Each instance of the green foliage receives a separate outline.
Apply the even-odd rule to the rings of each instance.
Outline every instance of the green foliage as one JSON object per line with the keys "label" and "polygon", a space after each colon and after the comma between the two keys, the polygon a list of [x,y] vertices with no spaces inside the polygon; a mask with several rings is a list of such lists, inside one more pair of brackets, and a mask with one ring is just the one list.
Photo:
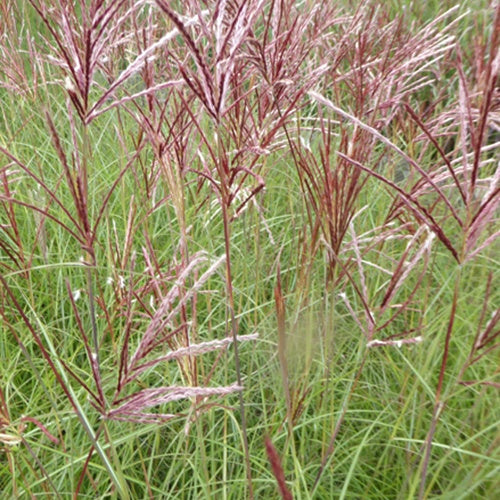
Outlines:
{"label": "green foliage", "polygon": [[[494,66],[500,10],[484,0],[455,6],[450,2],[340,2],[230,2],[182,2],[90,1],[86,9],[68,0],[8,0],[0,9],[0,122],[0,494],[1,498],[32,496],[94,498],[275,498],[290,491],[294,498],[493,498],[499,486],[498,301],[498,98]],[[263,443],[267,435],[280,460]],[[287,483],[278,490],[280,471]]]}

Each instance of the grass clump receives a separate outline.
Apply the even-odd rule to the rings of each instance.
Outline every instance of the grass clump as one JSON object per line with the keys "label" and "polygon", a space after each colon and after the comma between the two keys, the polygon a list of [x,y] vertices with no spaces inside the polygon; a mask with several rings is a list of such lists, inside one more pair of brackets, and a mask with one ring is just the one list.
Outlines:
{"label": "grass clump", "polygon": [[499,103],[498,82],[500,10],[496,3],[399,5],[393,3],[232,0],[211,2],[7,0],[0,7],[0,256],[0,490],[5,497],[240,498],[490,498],[498,488],[498,307]]}

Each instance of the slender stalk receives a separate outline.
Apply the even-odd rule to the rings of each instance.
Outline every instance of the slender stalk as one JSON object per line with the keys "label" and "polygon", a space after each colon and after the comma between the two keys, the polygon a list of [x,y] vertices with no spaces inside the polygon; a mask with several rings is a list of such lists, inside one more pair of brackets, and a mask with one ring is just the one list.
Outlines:
{"label": "slender stalk", "polygon": [[91,323],[93,343],[94,345],[94,353],[97,369],[100,377],[100,366],[99,347],[98,334],[94,302],[93,279],[93,268],[89,265],[86,269],[87,290],[89,301],[89,311]]}
{"label": "slender stalk", "polygon": [[[235,365],[237,381],[238,386],[242,386],[242,380],[237,338],[238,330],[237,320],[235,314],[232,276],[230,245],[231,237],[229,216],[226,204],[223,199],[222,206],[225,246],[226,260],[226,270],[227,290],[229,313],[230,313],[231,331],[233,342],[235,358]],[[248,441],[245,408],[243,392],[239,390],[239,402],[245,458],[246,470],[250,499],[254,498]]]}
{"label": "slender stalk", "polygon": [[52,489],[55,497],[59,499],[62,498],[57,489],[43,465],[35,452],[31,447],[24,437],[20,436],[23,444],[33,458],[34,462],[41,472],[45,479]]}
{"label": "slender stalk", "polygon": [[[92,145],[89,134],[88,125],[83,124],[82,137],[82,154],[81,169],[77,174],[80,186],[79,197],[75,202],[80,204],[79,209],[81,221],[86,233],[86,240],[88,243],[84,249],[85,254],[86,272],[89,314],[91,323],[94,361],[89,359],[90,363],[95,363],[97,374],[96,384],[100,384],[102,380],[99,350],[99,340],[96,313],[94,303],[95,299],[94,292],[94,273],[96,262],[94,251],[92,244],[93,238],[91,226],[89,219],[88,208],[88,171],[92,161]],[[105,421],[103,422],[100,429],[94,434],[89,424],[82,420],[89,436],[94,446],[106,465],[109,465],[108,470],[113,472],[114,482],[122,498],[129,498],[128,489],[124,478],[121,473],[119,460]],[[116,469],[112,469],[111,463],[105,453],[98,444],[98,439],[101,427],[107,437],[113,462],[115,463]]]}
{"label": "slender stalk", "polygon": [[283,389],[285,397],[287,412],[287,419],[289,439],[292,439],[292,447],[293,445],[293,412],[289,381],[288,366],[286,354],[287,347],[285,313],[285,303],[282,290],[280,266],[278,262],[277,277],[277,282],[274,293],[275,293],[275,303],[278,326],[278,358],[280,366]]}
{"label": "slender stalk", "polygon": [[333,432],[331,436],[327,451],[323,457],[322,461],[314,482],[311,493],[311,497],[313,497],[323,473],[335,449],[335,444],[337,436],[347,414],[349,403],[353,395],[359,381],[367,358],[368,350],[363,345],[364,353],[363,351],[361,362],[354,379],[344,400],[342,411],[338,419]]}
{"label": "slender stalk", "polygon": [[[87,125],[84,124],[82,132],[82,163],[81,167],[82,183],[81,198],[79,202],[81,205],[81,217],[85,217],[82,221],[87,233],[86,236],[87,241],[92,241],[92,236],[88,219],[88,170],[92,157],[92,148]],[[97,323],[94,305],[93,280],[93,275],[92,270],[95,265],[95,258],[93,249],[90,247],[84,249],[86,253],[85,261],[88,265],[86,270],[87,288],[89,303],[89,312],[90,316],[95,360],[98,372],[100,377],[100,369],[99,346]]]}
{"label": "slender stalk", "polygon": [[458,275],[455,284],[453,299],[447,330],[440,370],[438,382],[436,389],[434,410],[430,428],[426,441],[421,476],[418,500],[425,498],[425,489],[433,437],[436,429],[439,418],[444,408],[444,403],[441,398],[444,379],[449,356],[449,349],[456,313],[459,292],[461,284],[461,268],[459,268]]}

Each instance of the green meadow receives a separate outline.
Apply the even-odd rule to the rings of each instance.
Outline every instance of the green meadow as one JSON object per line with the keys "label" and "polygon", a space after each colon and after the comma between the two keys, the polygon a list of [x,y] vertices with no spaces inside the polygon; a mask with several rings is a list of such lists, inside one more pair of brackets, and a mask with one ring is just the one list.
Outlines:
{"label": "green meadow", "polygon": [[494,499],[500,489],[499,271],[500,9],[498,2],[406,2],[281,0],[4,0],[0,6],[0,499],[50,498],[185,499]]}

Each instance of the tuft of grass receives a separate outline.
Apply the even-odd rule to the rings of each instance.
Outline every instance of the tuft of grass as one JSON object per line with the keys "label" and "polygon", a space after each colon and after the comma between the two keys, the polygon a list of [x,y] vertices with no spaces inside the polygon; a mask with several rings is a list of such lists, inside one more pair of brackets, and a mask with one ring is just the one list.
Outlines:
{"label": "tuft of grass", "polygon": [[0,7],[0,455],[0,490],[6,496],[103,497],[272,498],[338,498],[370,496],[374,498],[490,498],[498,490],[498,342],[500,315],[498,307],[499,105],[498,79],[500,6],[494,2],[397,3],[270,0],[165,1],[161,0],[28,0],[5,0]]}

